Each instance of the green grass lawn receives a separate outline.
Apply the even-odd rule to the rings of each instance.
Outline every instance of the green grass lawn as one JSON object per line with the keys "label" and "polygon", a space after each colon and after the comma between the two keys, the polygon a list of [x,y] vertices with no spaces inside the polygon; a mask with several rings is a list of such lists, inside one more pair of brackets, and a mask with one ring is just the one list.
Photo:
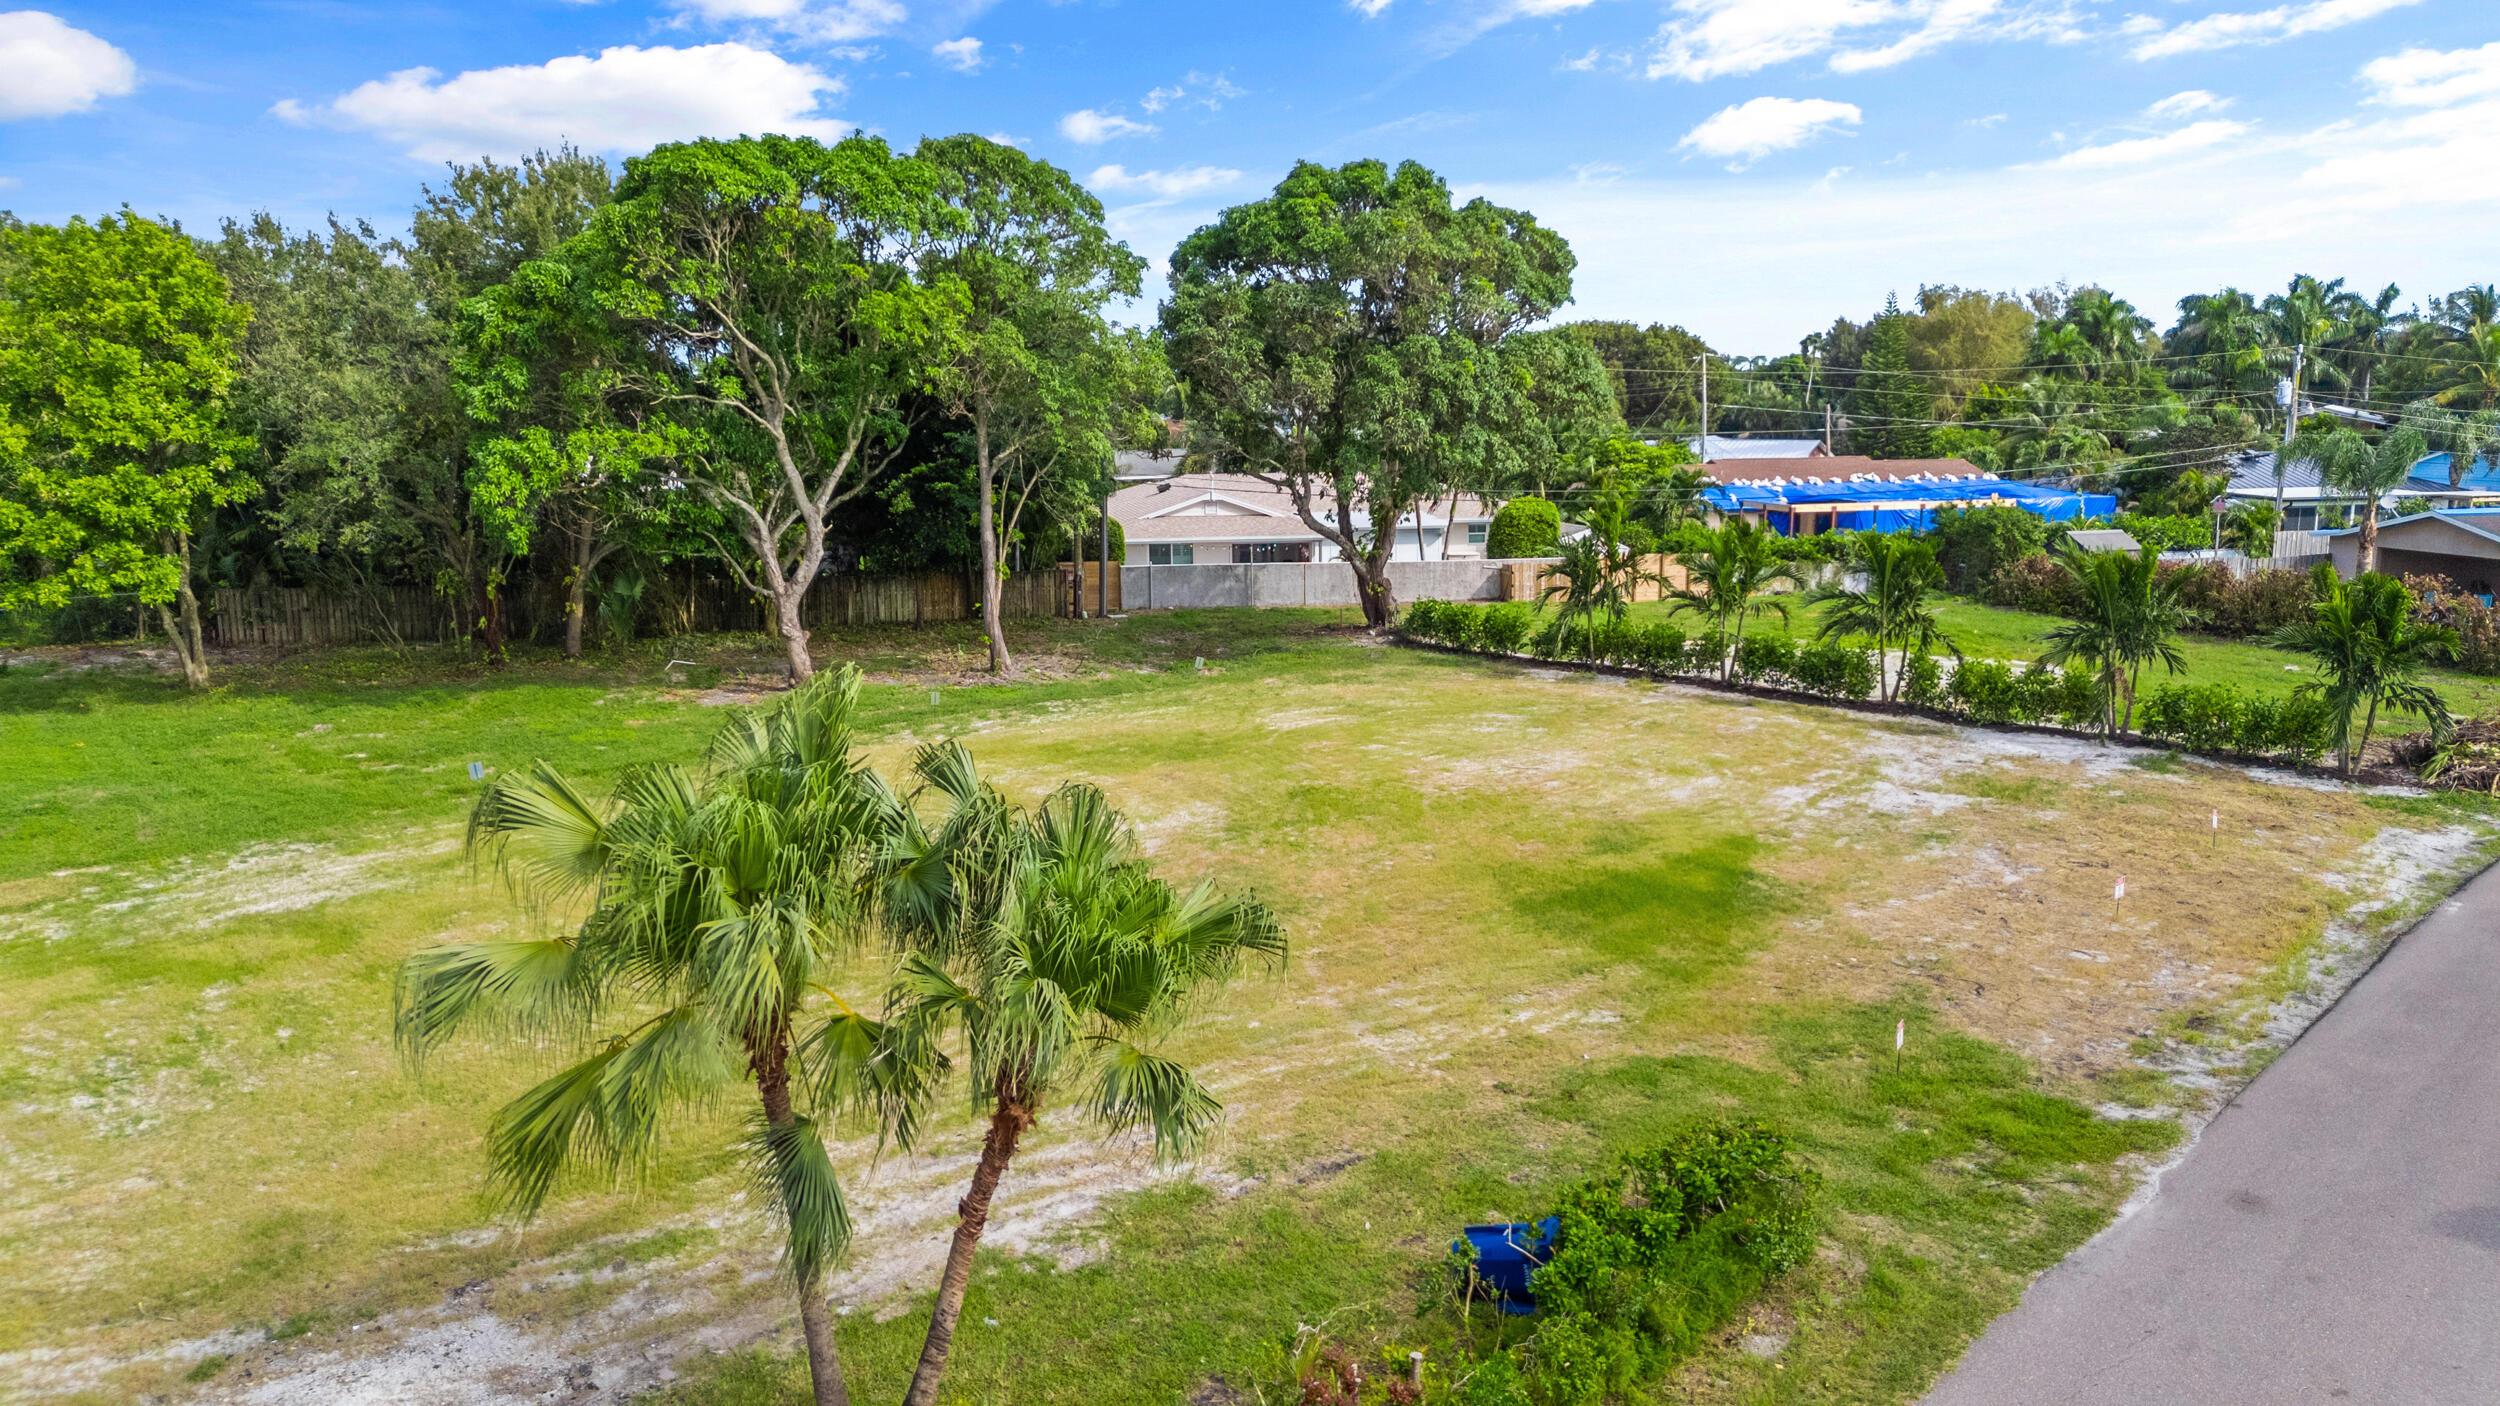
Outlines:
{"label": "green grass lawn", "polygon": [[[2158,1101],[2124,1047],[2178,1009],[2161,973],[2193,966],[2199,1001],[2278,971],[2352,895],[2328,881],[2386,829],[2457,824],[2217,769],[2148,770],[2111,757],[1974,750],[1953,729],[1380,646],[1333,612],[1204,612],[1019,628],[1025,682],[978,683],[970,630],[848,632],[823,643],[865,667],[873,759],[892,774],[920,741],[961,736],[993,777],[1028,799],[1071,777],[1103,784],[1171,873],[1257,889],[1287,920],[1292,964],[1233,987],[1173,1047],[1227,1102],[1224,1134],[1189,1176],[1157,1176],[1137,1148],[1095,1146],[1071,1120],[1047,1121],[1007,1184],[944,1395],[951,1402],[1280,1400],[1298,1324],[1358,1349],[1458,1362],[1463,1345],[1423,1288],[1460,1224],[1519,1217],[1602,1158],[1708,1115],[1768,1116],[1794,1131],[1830,1181],[1834,1218],[1826,1247],[1660,1389],[1677,1400],[1909,1401],[2025,1282],[2100,1226],[2175,1124],[2094,1116],[2113,1088]],[[156,678],[19,666],[0,676],[0,1023],[0,1398],[93,1403],[281,1384],[314,1361],[377,1359],[486,1316],[534,1339],[513,1371],[679,1350],[710,1324],[735,1343],[787,1318],[765,1233],[734,1208],[741,1176],[717,1151],[739,1110],[670,1143],[639,1187],[577,1186],[526,1232],[500,1225],[481,1193],[480,1132],[549,1057],[512,1041],[469,1041],[411,1079],[388,1047],[391,972],[412,947],[542,924],[457,851],[473,761],[499,770],[546,758],[597,790],[637,761],[692,758],[724,715],[708,685],[770,664],[762,641],[709,640],[577,663],[530,655],[497,672],[445,652],[355,652],[230,668],[205,696]],[[841,1282],[841,1340],[860,1400],[899,1396],[930,1276],[881,1274],[882,1255],[940,1234],[973,1134],[958,1120],[918,1160],[839,1154],[869,1232]],[[779,1339],[690,1364],[665,1399],[691,1406],[802,1401],[803,1379]],[[2213,808],[2241,835],[2208,856],[2181,845]],[[2139,894],[2122,930],[2103,911],[2111,863]],[[1744,1353],[1736,1329],[1788,1335],[1777,1362]]]}
{"label": "green grass lawn", "polygon": [[[2144,687],[2165,683],[2230,685],[2261,695],[2283,694],[2318,677],[2305,658],[2256,642],[2190,634],[2177,641],[2188,667],[2177,675],[2148,670]],[[1950,638],[1967,656],[2006,661],[2032,661],[2044,652],[2043,636],[2057,618],[1951,598],[1939,612]],[[2478,716],[2500,707],[2500,680],[2448,670],[2430,670],[2427,677],[2459,718]],[[1748,628],[1811,638],[1816,628],[1816,611],[1798,607],[1784,623],[1777,615],[1767,615]],[[1666,620],[1694,633],[1699,627],[1691,614],[1671,616],[1663,603],[1644,603],[1633,608],[1636,618]],[[2383,722],[2385,730],[2406,731],[2423,725],[2416,719],[2401,718]]]}

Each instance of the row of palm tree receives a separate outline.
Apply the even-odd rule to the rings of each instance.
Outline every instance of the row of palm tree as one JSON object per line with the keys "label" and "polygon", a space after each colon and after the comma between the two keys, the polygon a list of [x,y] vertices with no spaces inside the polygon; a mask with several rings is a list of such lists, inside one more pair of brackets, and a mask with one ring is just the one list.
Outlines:
{"label": "row of palm tree", "polygon": [[[1906,533],[1869,533],[1856,540],[1847,575],[1808,590],[1798,568],[1776,555],[1774,534],[1750,520],[1735,517],[1708,531],[1705,544],[1677,555],[1681,579],[1653,572],[1615,551],[1602,531],[1568,547],[1545,597],[1562,602],[1563,616],[1594,639],[1599,622],[1621,622],[1641,581],[1661,584],[1670,614],[1695,613],[1723,643],[1719,676],[1727,680],[1748,621],[1768,615],[1790,622],[1790,594],[1819,611],[1817,639],[1864,638],[1877,650],[1880,698],[1895,703],[1912,657],[1959,650],[1943,629],[1944,576],[1933,544]],[[2366,749],[2381,711],[2420,717],[2443,739],[2453,721],[2438,693],[2421,680],[2421,670],[2457,652],[2455,631],[2412,619],[2412,599],[2402,583],[2366,570],[2352,582],[2338,582],[2318,600],[2311,619],[2278,630],[2271,643],[2312,657],[2324,677],[2295,691],[2325,699],[2340,770],[2349,777]],[[2098,686],[2104,740],[2131,730],[2143,672],[2151,664],[2174,676],[2189,667],[2178,638],[2197,623],[2184,573],[2163,573],[2151,545],[2133,553],[2088,551],[2069,539],[2052,556],[2077,587],[2078,611],[2049,628],[2038,667],[2086,670]],[[2408,468],[2414,459],[2402,433],[2377,443],[2326,435],[2312,442],[2322,456],[2361,455],[2351,473],[2383,473],[2389,463]],[[2374,538],[2365,524],[2364,561]]]}
{"label": "row of palm tree", "polygon": [[[685,1121],[708,1133],[732,1088],[754,1102],[731,1147],[780,1230],[818,1406],[849,1401],[824,1300],[824,1278],[852,1238],[852,1223],[826,1143],[843,1122],[905,1151],[927,1142],[937,1101],[950,1089],[987,1126],[905,1403],[934,1403],[992,1200],[1025,1135],[1046,1109],[1067,1103],[1102,1134],[1147,1136],[1160,1159],[1187,1155],[1209,1135],[1221,1105],[1189,1071],[1154,1050],[1198,993],[1250,962],[1281,962],[1287,944],[1275,916],[1255,899],[1173,887],[1150,871],[1122,817],[1096,788],[1071,784],[1026,809],[983,780],[960,745],[933,743],[916,756],[913,791],[900,794],[857,755],[858,670],[822,674],[771,709],[735,717],[718,732],[704,765],[640,767],[598,800],[543,763],[495,782],[475,807],[468,838],[535,902],[587,905],[579,925],[555,936],[431,946],[404,962],[394,997],[396,1043],[414,1067],[461,1032],[523,1036],[582,1056],[503,1106],[487,1131],[489,1181],[509,1211],[531,1218],[572,1172],[627,1177],[645,1168],[665,1126]],[[836,994],[828,984],[872,954],[883,958],[886,988],[878,1016]]]}

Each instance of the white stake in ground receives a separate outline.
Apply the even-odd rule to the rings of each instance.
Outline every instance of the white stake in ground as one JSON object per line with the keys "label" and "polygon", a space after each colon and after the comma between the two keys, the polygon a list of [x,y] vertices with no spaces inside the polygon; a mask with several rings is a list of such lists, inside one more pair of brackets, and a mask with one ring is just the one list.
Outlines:
{"label": "white stake in ground", "polygon": [[1896,1028],[1896,1075],[1900,1072],[1902,1052],[1906,1034],[1906,1019],[1897,1021]]}
{"label": "white stake in ground", "polygon": [[2126,888],[2126,880],[2124,874],[2119,874],[2116,879],[2113,895],[2113,923],[2117,923],[2121,905],[2125,896]]}
{"label": "white stake in ground", "polygon": [[2212,812],[2210,823],[2211,840],[2209,842],[2209,851],[2218,847],[2219,814],[2217,809]]}

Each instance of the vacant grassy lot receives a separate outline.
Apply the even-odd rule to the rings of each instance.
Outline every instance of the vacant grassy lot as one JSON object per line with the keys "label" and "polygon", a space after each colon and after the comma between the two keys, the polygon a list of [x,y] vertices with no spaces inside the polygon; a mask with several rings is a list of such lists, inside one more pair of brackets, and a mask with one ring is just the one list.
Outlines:
{"label": "vacant grassy lot", "polygon": [[[1209,1071],[1230,1112],[1214,1152],[1179,1171],[1048,1126],[1009,1181],[948,1382],[951,1401],[1272,1401],[1298,1323],[1356,1345],[1454,1349],[1415,1313],[1417,1280],[1462,1222],[1533,1213],[1542,1191],[1607,1153],[1718,1109],[1769,1115],[1798,1131],[1830,1177],[1838,1213],[1826,1251],[1738,1328],[1786,1337],[1776,1361],[1723,1342],[1689,1364],[1673,1391],[1696,1400],[1908,1400],[2025,1281],[2101,1224],[2176,1125],[2091,1111],[2198,1100],[2137,1061],[2246,1030],[2251,1005],[2298,988],[2329,927],[2412,904],[2486,841],[2480,814],[2039,738],[1979,733],[1380,647],[1325,614],[1160,616],[1032,631],[1030,682],[968,687],[969,633],[843,637],[830,650],[866,664],[881,763],[936,735],[962,735],[997,779],[1031,794],[1074,776],[1106,786],[1171,871],[1256,887],[1288,917],[1296,952],[1285,974],[1241,983],[1174,1052]],[[533,922],[457,853],[471,761],[501,769],[544,757],[596,785],[633,762],[692,754],[763,650],[724,640],[678,685],[651,659],[523,663],[503,673],[379,653],[240,668],[202,699],[150,677],[18,667],[0,680],[0,1163],[0,1399],[504,1402],[660,1383],[681,1403],[795,1402],[800,1382],[769,1336],[788,1314],[731,1172],[689,1139],[638,1189],[581,1188],[526,1232],[496,1224],[478,1195],[485,1116],[533,1075],[529,1051],[464,1045],[415,1083],[387,1048],[389,974],[414,945]],[[972,1140],[905,1162],[847,1150],[861,1245],[836,1289],[855,1391],[896,1397]]]}

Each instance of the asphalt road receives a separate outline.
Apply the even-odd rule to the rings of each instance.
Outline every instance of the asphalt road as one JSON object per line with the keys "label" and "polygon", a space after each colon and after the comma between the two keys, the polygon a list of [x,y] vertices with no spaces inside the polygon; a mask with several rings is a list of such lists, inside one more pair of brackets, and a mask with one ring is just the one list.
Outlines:
{"label": "asphalt road", "polygon": [[2500,868],[2478,877],[2411,932],[2218,1117],[2145,1206],[2039,1279],[1927,1398],[1929,1406],[2244,1406],[2345,1401],[2382,1406],[2500,1402]]}

